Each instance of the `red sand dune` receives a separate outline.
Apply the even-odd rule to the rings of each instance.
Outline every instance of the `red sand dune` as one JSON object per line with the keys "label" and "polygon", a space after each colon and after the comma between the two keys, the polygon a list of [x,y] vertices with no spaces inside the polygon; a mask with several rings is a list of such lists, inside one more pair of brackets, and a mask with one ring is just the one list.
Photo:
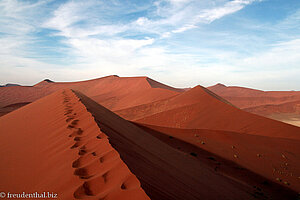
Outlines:
{"label": "red sand dune", "polygon": [[0,117],[19,108],[20,108],[32,102],[24,102],[22,103],[17,103],[5,106],[1,108],[0,109]]}
{"label": "red sand dune", "polygon": [[263,91],[240,87],[227,86],[220,84],[218,84],[207,88],[210,90],[221,96],[225,99],[232,103],[236,106],[249,112],[263,116],[295,125],[300,126],[300,112],[299,108],[300,96],[300,91]]}
{"label": "red sand dune", "polygon": [[32,193],[37,192],[41,193],[45,191],[53,192],[58,194],[58,199],[130,199],[150,199],[141,188],[138,180],[130,171],[121,159],[117,151],[112,148],[106,135],[99,129],[92,116],[85,107],[73,93],[69,90],[64,90],[53,94],[21,108],[0,118],[0,149],[1,159],[0,166],[1,180],[0,185],[1,191],[15,193]]}
{"label": "red sand dune", "polygon": [[110,76],[86,81],[74,82],[54,82],[47,80],[45,80],[33,86],[25,86],[3,87],[0,88],[0,112],[2,111],[2,115],[7,113],[7,109],[3,109],[3,107],[18,103],[32,102],[38,99],[58,90],[68,88],[80,91],[93,99],[97,102],[112,110],[117,110],[163,99],[176,95],[183,91],[183,90],[170,87],[161,83],[155,81],[147,77],[127,77]]}
{"label": "red sand dune", "polygon": [[208,87],[208,89],[222,97],[228,100],[232,103],[240,108],[244,108],[266,104],[275,104],[284,103],[297,100],[300,100],[300,91],[265,91],[252,89],[248,88],[233,86],[227,86],[220,84],[219,84],[212,86]]}
{"label": "red sand dune", "polygon": [[268,197],[275,199],[291,199],[297,196],[296,192],[272,182],[265,186],[257,187],[258,182],[242,182],[232,176],[215,171],[212,167],[203,163],[191,156],[187,155],[155,137],[148,132],[127,121],[80,93],[74,93],[70,90],[61,90],[25,106],[0,118],[0,153],[1,157],[0,168],[1,181],[0,185],[1,191],[16,193],[24,192],[29,193],[47,191],[57,193],[59,199],[102,199],[106,200],[119,199],[164,199],[168,200],[191,199],[264,199]]}
{"label": "red sand dune", "polygon": [[117,113],[121,116],[129,120],[135,120],[147,117],[148,116],[165,111],[170,110],[177,108],[186,106],[196,104],[200,102],[205,102],[207,98],[207,96],[212,96],[218,100],[231,105],[230,103],[214,94],[205,88],[201,86],[197,86],[197,87],[188,90],[180,94],[170,98],[158,101],[151,103],[140,105],[125,109],[123,109],[115,111]]}
{"label": "red sand dune", "polygon": [[253,107],[246,108],[244,109],[245,111],[257,114],[266,116],[271,115],[277,113],[295,113],[300,114],[300,100],[298,101],[294,101],[286,103],[273,105],[264,105]]}
{"label": "red sand dune", "polygon": [[220,100],[220,97],[217,97],[202,87],[198,86],[177,96],[168,99],[123,110],[117,111],[118,114],[126,119],[132,120],[141,123],[152,125],[178,128],[201,129],[206,129],[230,131],[265,136],[286,138],[300,140],[300,128],[256,115],[241,110],[231,105],[224,100]]}
{"label": "red sand dune", "polygon": [[300,127],[300,101],[293,101],[291,102],[285,103],[277,105],[264,105],[253,107],[245,108],[244,110],[255,114],[263,116],[280,121],[294,125]]}
{"label": "red sand dune", "polygon": [[[229,176],[237,175],[241,173],[239,177],[235,177],[241,179],[245,176],[244,168],[256,173],[270,180],[275,181],[283,185],[287,185],[291,188],[297,191],[300,191],[300,170],[299,172],[300,161],[299,157],[300,153],[300,141],[288,139],[253,135],[231,132],[200,129],[179,129],[147,125],[139,124],[142,126],[153,130],[160,131],[158,137],[163,137],[163,135],[168,135],[193,145],[199,148],[188,149],[187,153],[194,152],[197,156],[202,154],[200,149],[213,153],[220,157],[206,157],[213,161],[214,166],[217,171],[221,171]],[[239,170],[228,170],[224,172],[224,166],[220,158],[225,158],[226,159],[238,164],[243,167]],[[178,142],[174,147],[183,151],[185,146]],[[172,144],[174,139],[169,137],[165,137],[165,141]],[[247,179],[248,183],[250,178],[249,176]]]}
{"label": "red sand dune", "polygon": [[[166,143],[157,140],[153,137],[130,123],[125,123],[126,121],[83,95],[76,93],[90,112],[92,113],[101,129],[109,136],[110,142],[118,151],[125,162],[139,179],[147,194],[153,199],[247,199],[265,199],[266,197],[282,199],[287,199],[292,198],[283,187],[263,178],[263,184],[267,186],[258,187],[259,183],[257,179],[249,184],[249,180],[242,182],[233,175],[229,174],[220,173],[216,171],[211,167],[201,162],[194,162],[198,159],[190,159],[194,157],[182,153],[175,148],[171,148],[167,147]],[[250,192],[250,196],[245,195],[240,189]],[[247,175],[252,174],[247,171],[244,175]],[[280,192],[275,195],[274,191]],[[231,168],[233,172],[236,170]],[[230,181],[226,181],[227,177]],[[232,185],[235,189],[233,191]],[[225,186],[224,184],[230,184]]]}

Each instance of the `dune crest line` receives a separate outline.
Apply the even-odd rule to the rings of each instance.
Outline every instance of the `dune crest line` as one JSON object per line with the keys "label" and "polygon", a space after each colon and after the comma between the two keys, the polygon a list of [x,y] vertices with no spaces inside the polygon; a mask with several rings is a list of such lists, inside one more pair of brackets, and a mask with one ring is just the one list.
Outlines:
{"label": "dune crest line", "polygon": [[120,199],[122,196],[122,199],[149,199],[141,188],[138,180],[130,171],[121,159],[118,153],[109,143],[108,137],[99,129],[95,128],[94,131],[86,131],[80,127],[81,122],[78,118],[76,111],[80,112],[80,110],[72,105],[80,102],[80,99],[75,96],[74,93],[69,90],[64,90],[62,93],[64,97],[63,103],[65,107],[66,122],[68,123],[67,127],[72,133],[68,136],[74,140],[74,144],[70,148],[78,152],[78,157],[72,164],[72,166],[75,170],[73,174],[85,182],[74,192],[74,198],[79,199],[93,197],[97,199]]}

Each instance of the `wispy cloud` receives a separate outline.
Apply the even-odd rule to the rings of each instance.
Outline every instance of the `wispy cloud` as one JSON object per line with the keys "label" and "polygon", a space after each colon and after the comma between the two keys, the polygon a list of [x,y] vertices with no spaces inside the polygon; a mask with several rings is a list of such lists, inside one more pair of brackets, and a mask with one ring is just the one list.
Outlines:
{"label": "wispy cloud", "polygon": [[206,9],[200,12],[195,18],[195,23],[203,22],[208,23],[210,23],[227,15],[238,11],[244,8],[245,6],[250,4],[256,0],[234,0],[232,1],[227,2],[222,6],[210,9]]}
{"label": "wispy cloud", "polygon": [[[198,3],[198,1],[184,0],[160,0],[155,2],[150,6],[146,6],[146,8],[152,7],[152,11],[141,16],[135,14],[135,10],[131,13],[126,10],[126,15],[133,13],[136,17],[123,21],[117,17],[123,17],[123,13],[118,13],[117,16],[106,16],[98,15],[93,12],[100,12],[108,6],[116,7],[111,10],[118,10],[119,4],[113,5],[109,5],[90,0],[86,2],[78,1],[71,1],[61,5],[53,12],[53,16],[44,23],[43,27],[57,31],[54,35],[66,37],[64,43],[69,45],[79,61],[91,65],[96,62],[99,67],[103,69],[105,64],[114,65],[127,66],[135,64],[139,69],[137,60],[145,59],[141,67],[148,61],[148,56],[155,60],[163,59],[161,54],[158,58],[153,58],[153,54],[149,55],[153,48],[160,52],[164,52],[165,60],[171,60],[166,57],[174,58],[174,55],[162,45],[156,44],[156,41],[164,38],[169,37],[173,34],[181,33],[191,29],[197,28],[197,24],[211,22],[228,14],[234,13],[253,1],[232,1],[224,3],[219,3],[216,8],[206,9],[207,6],[213,7],[205,3]],[[92,17],[97,15],[97,19]],[[160,63],[165,65],[168,63]],[[195,21],[195,15],[197,16]]]}

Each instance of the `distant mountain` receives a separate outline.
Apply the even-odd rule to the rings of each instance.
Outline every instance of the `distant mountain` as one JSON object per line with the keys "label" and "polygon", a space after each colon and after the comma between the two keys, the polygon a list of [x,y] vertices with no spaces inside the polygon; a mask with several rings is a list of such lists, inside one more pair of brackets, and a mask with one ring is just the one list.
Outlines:
{"label": "distant mountain", "polygon": [[17,84],[11,84],[9,83],[5,85],[0,85],[0,87],[8,87],[17,86],[21,86]]}

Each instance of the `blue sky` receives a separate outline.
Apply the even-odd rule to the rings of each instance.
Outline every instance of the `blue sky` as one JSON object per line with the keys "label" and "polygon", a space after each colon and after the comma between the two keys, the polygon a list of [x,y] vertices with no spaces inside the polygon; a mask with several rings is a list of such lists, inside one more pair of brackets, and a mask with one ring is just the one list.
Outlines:
{"label": "blue sky", "polygon": [[31,85],[43,79],[48,78],[57,81],[70,81],[91,79],[114,74],[121,76],[146,76],[176,87],[191,87],[199,84],[207,86],[220,82],[229,85],[236,85],[268,90],[300,90],[300,0],[211,0],[207,1],[193,0],[106,0],[66,1],[42,0],[38,1],[28,0],[0,0],[0,84],[13,83]]}

